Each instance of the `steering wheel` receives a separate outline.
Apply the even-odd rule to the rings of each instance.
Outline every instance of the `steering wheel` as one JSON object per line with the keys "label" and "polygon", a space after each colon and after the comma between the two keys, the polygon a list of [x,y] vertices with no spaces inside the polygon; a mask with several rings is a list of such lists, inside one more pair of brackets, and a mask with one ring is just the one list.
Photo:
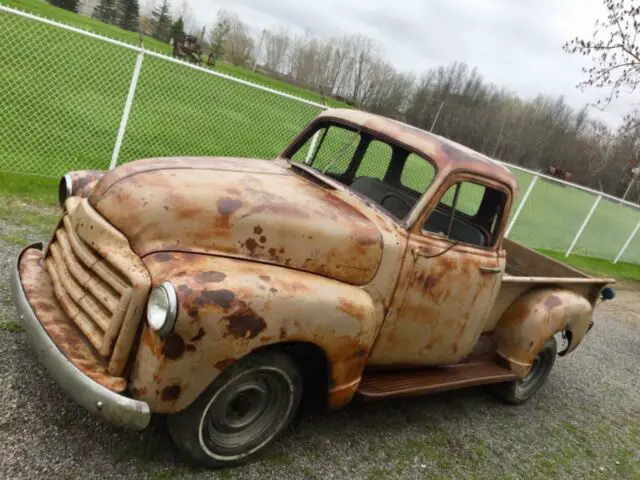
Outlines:
{"label": "steering wheel", "polygon": [[412,210],[413,206],[409,201],[397,194],[390,192],[386,194],[385,194],[380,201],[380,205],[384,207],[384,202],[390,197],[394,197],[398,199],[405,204],[408,208],[408,210]]}

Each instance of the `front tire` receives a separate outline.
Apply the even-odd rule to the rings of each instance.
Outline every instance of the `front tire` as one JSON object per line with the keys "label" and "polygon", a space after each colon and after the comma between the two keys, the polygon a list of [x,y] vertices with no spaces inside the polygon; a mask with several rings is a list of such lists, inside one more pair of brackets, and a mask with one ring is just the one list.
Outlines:
{"label": "front tire", "polygon": [[266,447],[287,427],[297,411],[302,393],[302,377],[293,360],[286,354],[276,351],[269,351],[249,356],[237,362],[221,373],[193,404],[183,411],[168,417],[168,425],[171,437],[178,448],[193,464],[211,468],[229,467],[244,463],[255,457]]}
{"label": "front tire", "polygon": [[516,405],[524,403],[532,397],[543,385],[546,381],[554,365],[557,354],[557,343],[554,337],[551,337],[543,346],[535,360],[529,373],[523,379],[496,385],[494,391],[501,399],[508,403]]}

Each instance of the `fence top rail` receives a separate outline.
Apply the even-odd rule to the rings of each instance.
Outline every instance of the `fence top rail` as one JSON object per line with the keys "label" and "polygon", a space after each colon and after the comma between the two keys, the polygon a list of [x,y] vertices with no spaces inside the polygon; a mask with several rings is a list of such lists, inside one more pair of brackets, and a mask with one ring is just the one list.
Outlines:
{"label": "fence top rail", "polygon": [[307,99],[242,79],[183,61],[152,50],[147,50],[142,47],[108,37],[99,34],[50,19],[21,10],[13,8],[0,4],[0,12],[5,12],[45,24],[57,28],[69,31],[124,48],[137,52],[142,52],[146,55],[177,64],[187,68],[191,68],[211,75],[253,88],[307,104],[325,110],[327,106]]}
{"label": "fence top rail", "polygon": [[589,193],[600,196],[636,209],[640,209],[640,205],[627,201],[601,191],[595,190],[588,187],[553,177],[546,174],[513,164],[508,163],[500,160],[495,160],[504,165],[530,174],[536,176],[541,177],[550,181],[577,189]]}

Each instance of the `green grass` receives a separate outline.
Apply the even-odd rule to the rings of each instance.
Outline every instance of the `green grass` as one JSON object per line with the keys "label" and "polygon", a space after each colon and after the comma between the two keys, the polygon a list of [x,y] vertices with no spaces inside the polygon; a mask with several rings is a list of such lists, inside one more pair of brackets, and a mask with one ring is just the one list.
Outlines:
{"label": "green grass", "polygon": [[5,331],[11,333],[19,333],[23,331],[24,331],[22,326],[16,322],[12,321],[2,320],[0,320],[0,329],[1,331]]}
{"label": "green grass", "polygon": [[[57,177],[70,170],[91,168],[106,169],[109,165],[136,56],[135,52],[8,14],[0,13],[0,44],[10,47],[0,49],[0,144],[0,170],[30,175],[22,178],[0,174],[0,193],[32,198],[47,203],[55,203]],[[156,156],[194,155],[224,155],[272,159],[320,109],[146,55],[120,155],[120,162]],[[537,184],[509,237],[533,248],[563,251],[569,246],[594,200],[591,195],[541,180]],[[613,259],[640,218],[640,212],[603,199],[574,250],[579,255]],[[59,9],[39,0],[0,0],[4,4],[20,8],[132,44],[140,43],[137,34]],[[319,94],[240,67],[219,63],[215,70],[319,102]],[[640,239],[640,234],[629,247],[622,261],[640,264]],[[171,46],[146,37],[144,46],[168,54]],[[513,171],[523,193],[532,179],[528,174]],[[43,175],[55,179],[50,181],[32,175]]]}
{"label": "green grass", "polygon": [[579,255],[571,255],[565,258],[564,254],[548,250],[539,249],[540,252],[550,257],[565,263],[588,274],[604,277],[612,277],[621,280],[640,282],[640,265],[620,262],[616,264],[610,263],[612,261]]}

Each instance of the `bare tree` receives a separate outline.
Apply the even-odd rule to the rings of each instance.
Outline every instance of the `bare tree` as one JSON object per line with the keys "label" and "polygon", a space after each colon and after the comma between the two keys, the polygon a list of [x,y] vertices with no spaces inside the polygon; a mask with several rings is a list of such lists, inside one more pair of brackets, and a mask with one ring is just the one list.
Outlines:
{"label": "bare tree", "polygon": [[606,19],[597,21],[593,35],[591,39],[582,39],[577,37],[565,44],[563,48],[568,53],[590,56],[592,61],[592,66],[583,70],[587,77],[579,86],[592,86],[604,88],[608,91],[604,98],[598,101],[598,106],[604,108],[625,89],[634,92],[640,82],[640,40],[636,37],[640,29],[640,6],[631,0],[602,0],[607,10]]}

